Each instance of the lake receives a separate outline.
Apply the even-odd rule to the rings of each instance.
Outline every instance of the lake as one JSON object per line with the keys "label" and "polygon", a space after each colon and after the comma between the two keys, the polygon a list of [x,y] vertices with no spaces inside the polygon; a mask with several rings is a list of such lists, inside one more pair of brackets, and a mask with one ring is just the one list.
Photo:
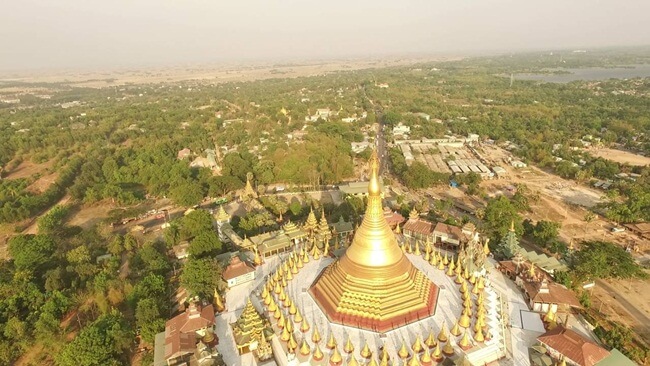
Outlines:
{"label": "lake", "polygon": [[640,65],[631,65],[628,67],[604,68],[600,67],[592,68],[566,69],[548,69],[552,71],[558,70],[571,72],[567,74],[515,74],[513,78],[520,80],[531,80],[558,83],[566,83],[578,80],[606,80],[611,78],[620,79],[625,79],[641,77],[650,77],[650,64],[644,64]]}

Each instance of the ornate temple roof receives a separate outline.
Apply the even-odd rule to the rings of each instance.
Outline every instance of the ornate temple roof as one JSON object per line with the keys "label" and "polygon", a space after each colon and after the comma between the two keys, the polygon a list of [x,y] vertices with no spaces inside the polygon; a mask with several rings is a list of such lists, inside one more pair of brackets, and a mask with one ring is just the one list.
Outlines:
{"label": "ornate temple roof", "polygon": [[357,230],[352,243],[341,258],[326,268],[320,275],[310,289],[311,294],[331,322],[358,327],[373,331],[384,332],[434,314],[438,288],[423,273],[416,269],[406,257],[398,245],[395,237],[384,216],[378,173],[379,161],[375,150],[370,160],[371,177],[368,187],[368,203],[362,224]]}

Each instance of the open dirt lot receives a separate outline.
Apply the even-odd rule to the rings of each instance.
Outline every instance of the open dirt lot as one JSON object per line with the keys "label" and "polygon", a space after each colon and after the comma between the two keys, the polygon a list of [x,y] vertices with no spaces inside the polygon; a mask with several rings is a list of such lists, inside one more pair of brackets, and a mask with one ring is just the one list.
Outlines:
{"label": "open dirt lot", "polygon": [[593,149],[588,149],[587,151],[590,155],[610,160],[616,162],[621,163],[625,163],[636,166],[641,166],[650,165],[650,157],[643,156],[626,151],[607,148],[595,148]]}
{"label": "open dirt lot", "polygon": [[28,178],[33,176],[39,173],[44,173],[46,169],[50,168],[53,164],[52,161],[46,162],[47,163],[36,164],[28,160],[21,162],[18,166],[13,169],[5,171],[5,179],[13,179]]}
{"label": "open dirt lot", "polygon": [[460,57],[429,57],[427,58],[402,58],[379,60],[360,59],[354,60],[331,60],[298,62],[277,64],[263,63],[246,63],[210,65],[176,66],[152,68],[138,68],[98,71],[94,70],[86,71],[74,70],[44,71],[39,73],[29,72],[17,72],[0,74],[0,80],[26,82],[62,83],[72,86],[98,88],[131,83],[135,84],[146,83],[177,82],[188,80],[201,80],[213,83],[220,83],[234,81],[248,81],[272,78],[288,78],[320,75],[343,70],[354,70],[400,66],[429,61],[456,60]]}

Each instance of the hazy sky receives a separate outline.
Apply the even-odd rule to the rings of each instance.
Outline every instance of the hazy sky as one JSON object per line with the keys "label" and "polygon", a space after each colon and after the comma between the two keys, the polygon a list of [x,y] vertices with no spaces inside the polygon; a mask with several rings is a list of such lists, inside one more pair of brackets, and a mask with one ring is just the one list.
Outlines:
{"label": "hazy sky", "polygon": [[4,2],[0,9],[0,70],[43,68],[112,67],[274,59],[304,59],[415,54],[439,55],[464,54],[470,52],[650,44],[650,0],[390,0],[230,0],[16,0]]}

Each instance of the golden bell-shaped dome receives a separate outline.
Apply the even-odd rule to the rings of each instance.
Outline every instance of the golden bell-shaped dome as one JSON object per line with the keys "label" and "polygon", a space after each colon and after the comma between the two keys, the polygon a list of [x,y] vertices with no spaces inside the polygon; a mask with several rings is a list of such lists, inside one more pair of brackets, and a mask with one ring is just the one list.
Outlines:
{"label": "golden bell-shaped dome", "polygon": [[341,258],[323,270],[320,276],[310,289],[311,295],[331,322],[363,328],[377,332],[385,332],[431,315],[435,312],[436,295],[439,289],[424,274],[417,269],[401,251],[394,234],[385,219],[379,180],[379,161],[374,151],[370,160],[370,179],[368,189],[368,204],[362,223],[356,231],[351,244]]}
{"label": "golden bell-shaped dome", "polygon": [[347,353],[352,353],[354,350],[354,346],[352,343],[351,338],[352,337],[348,336],[347,340],[344,346],[344,351]]}
{"label": "golden bell-shaped dome", "polygon": [[435,336],[433,332],[433,330],[430,330],[429,334],[426,340],[425,341],[425,345],[426,343],[427,347],[432,348],[436,346],[437,345],[437,341]]}
{"label": "golden bell-shaped dome", "polygon": [[402,343],[400,348],[398,352],[398,356],[403,360],[408,358],[409,356],[409,352],[405,342],[402,339]]}
{"label": "golden bell-shaped dome", "polygon": [[361,357],[365,358],[363,359],[369,359],[372,355],[372,353],[366,339],[366,341],[364,341],[364,344],[360,352]]}
{"label": "golden bell-shaped dome", "polygon": [[312,333],[312,338],[311,338],[313,343],[318,344],[321,340],[321,336],[319,331],[316,325],[314,324],[313,330]]}
{"label": "golden bell-shaped dome", "polygon": [[313,360],[318,361],[322,360],[324,357],[324,355],[318,344],[316,344],[313,352],[312,357]]}
{"label": "golden bell-shaped dome", "polygon": [[343,360],[342,357],[341,353],[339,352],[337,347],[335,347],[332,354],[330,356],[329,361],[330,365],[335,366],[341,365]]}
{"label": "golden bell-shaped dome", "polygon": [[442,350],[442,353],[448,356],[450,356],[454,354],[454,350],[451,344],[451,342],[447,342],[449,343],[446,343]]}
{"label": "golden bell-shaped dome", "polygon": [[300,348],[300,354],[306,356],[310,354],[311,352],[311,350],[305,339],[303,337]]}

